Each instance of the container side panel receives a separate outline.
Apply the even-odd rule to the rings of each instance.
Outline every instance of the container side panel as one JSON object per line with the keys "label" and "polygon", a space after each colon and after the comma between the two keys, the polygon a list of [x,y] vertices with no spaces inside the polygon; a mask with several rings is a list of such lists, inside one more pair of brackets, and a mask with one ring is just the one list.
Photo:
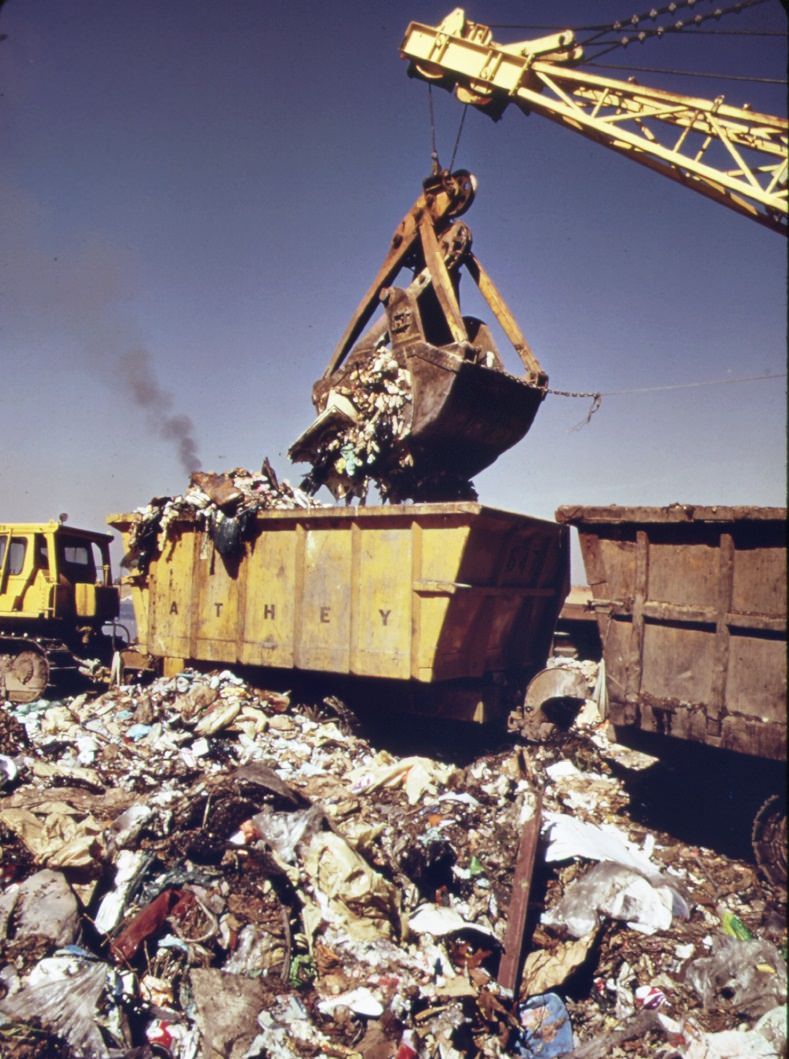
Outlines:
{"label": "container side panel", "polygon": [[541,668],[545,665],[564,594],[559,594],[545,599],[521,599],[497,610],[494,628],[492,632],[487,667],[492,671],[520,668],[531,670]]}
{"label": "container side panel", "polygon": [[783,639],[763,638],[733,633],[729,643],[728,711],[745,715],[769,722],[786,722],[786,643]]}
{"label": "container side panel", "polygon": [[708,743],[712,745],[719,745],[720,739],[709,734],[707,716],[703,707],[698,705],[670,705],[664,700],[652,704],[645,695],[638,706],[639,726],[642,730],[681,739],[685,739]]}
{"label": "container side panel", "polygon": [[460,634],[455,640],[455,649],[451,652],[446,650],[444,641],[440,641],[436,659],[437,672],[450,672],[471,677],[481,676],[486,670],[486,665],[492,653],[494,618],[497,600],[481,589],[467,591],[454,597],[450,602],[448,615],[449,629],[456,629]]}
{"label": "container side panel", "polygon": [[722,738],[720,744],[723,748],[778,761],[786,761],[787,731],[786,723],[767,724],[755,719],[733,714],[724,718]]}
{"label": "container side panel", "polygon": [[[785,511],[757,509],[687,509],[593,510],[584,523],[582,508],[575,512],[590,586],[599,603],[598,622],[606,665],[612,720],[755,755],[783,759],[786,755],[786,578]],[[636,565],[635,538],[648,543],[648,559]],[[646,570],[646,594],[637,577]],[[612,618],[608,615],[604,600],[611,601]],[[643,643],[636,635],[643,620]]]}
{"label": "container side panel", "polygon": [[462,551],[454,554],[455,568],[451,576],[461,582],[476,585],[489,585],[499,583],[504,559],[515,545],[522,533],[520,520],[503,521],[483,511],[468,522],[464,533],[457,538],[462,546]]}
{"label": "container side panel", "polygon": [[568,587],[567,554],[567,530],[556,526],[524,519],[502,519],[483,511],[470,525],[470,530],[455,577],[459,584],[474,587],[461,589],[451,597],[436,648],[435,673],[437,679],[530,668],[544,664],[556,617]]}
{"label": "container side panel", "polygon": [[738,539],[735,556],[732,610],[736,613],[786,617],[787,595],[786,554],[784,546],[765,548],[742,546]]}
{"label": "container side panel", "polygon": [[628,663],[630,652],[632,626],[631,621],[611,619],[603,615],[600,620],[600,630],[606,668],[608,692],[612,703],[624,703],[627,684]]}
{"label": "container side panel", "polygon": [[[460,582],[463,558],[469,535],[468,519],[463,523],[448,518],[437,521],[417,517],[420,540],[420,576],[414,592],[414,628],[417,634],[413,641],[412,675],[420,682],[475,675],[477,670],[470,670],[463,653],[468,633],[467,625],[476,614],[476,603],[465,589],[452,595],[452,588]],[[479,565],[489,567],[492,560],[489,552],[485,561]],[[436,588],[423,587],[432,582]]]}
{"label": "container side panel", "polygon": [[719,592],[719,556],[717,534],[714,540],[695,543],[675,543],[671,541],[652,541],[650,546],[648,596],[649,601],[658,601],[693,607],[717,607]]}
{"label": "container side panel", "polygon": [[359,592],[357,598],[358,613],[354,624],[355,636],[352,664],[352,670],[356,675],[375,676],[397,679],[409,679],[411,669],[412,590],[411,579],[411,528],[409,524],[380,529],[362,524],[357,536]]}
{"label": "container side panel", "polygon": [[273,512],[258,516],[258,534],[238,560],[225,563],[194,525],[180,528],[150,569],[150,650],[164,657],[302,669],[424,682],[477,677],[543,663],[554,621],[567,587],[566,528],[465,503],[389,509],[320,511],[294,514]]}
{"label": "container side panel", "polygon": [[555,578],[557,551],[560,547],[562,535],[557,529],[536,525],[517,528],[502,537],[498,550],[495,583],[502,585],[535,589],[553,585]]}
{"label": "container side panel", "polygon": [[633,599],[636,576],[636,553],[635,530],[633,528],[631,540],[626,535],[628,527],[624,527],[620,536],[601,536],[599,540],[598,553],[598,564],[604,571],[604,582],[600,584],[590,578],[590,587],[595,598],[605,598],[621,601]]}
{"label": "container side panel", "polygon": [[325,527],[307,525],[304,557],[302,613],[297,632],[296,665],[303,669],[344,673],[350,672],[351,599],[352,547],[350,525],[340,532],[329,525]]}
{"label": "container side panel", "polygon": [[651,699],[667,700],[668,702],[694,704],[709,703],[712,674],[713,651],[715,642],[715,630],[711,630],[645,622],[641,691]]}
{"label": "container side panel", "polygon": [[[414,645],[414,656],[412,670],[414,678],[420,681],[430,681],[434,679],[445,679],[465,675],[460,654],[460,644],[462,637],[456,627],[457,613],[454,609],[450,612],[451,597],[446,594],[420,594],[416,596],[415,606],[418,610],[418,637]],[[439,651],[439,639],[449,638],[449,646],[440,645],[440,665],[436,664]],[[450,620],[454,636],[449,632]]]}
{"label": "container side panel", "polygon": [[155,656],[191,658],[191,627],[193,607],[194,534],[187,532],[176,536],[166,543],[163,554],[150,564],[148,575],[148,583],[150,587],[150,608],[149,649]]}
{"label": "container side panel", "polygon": [[535,608],[533,603],[518,595],[513,594],[500,597],[491,597],[487,618],[486,652],[483,662],[483,671],[492,673],[501,672],[509,668],[527,667],[531,664],[530,647],[533,642],[533,624]]}
{"label": "container side panel", "polygon": [[[203,660],[229,663],[238,661],[238,572],[235,566],[228,567],[220,555],[211,549],[207,558],[197,558],[193,572],[195,596],[197,601],[193,625],[193,649],[191,657]],[[205,543],[204,534],[196,534],[198,541]]]}
{"label": "container side panel", "polygon": [[480,617],[485,601],[481,595],[473,590],[466,590],[447,597],[422,598],[422,634],[419,649],[419,663],[420,679],[448,680],[463,677],[476,677],[482,674],[487,643],[487,630],[481,628]]}
{"label": "container side panel", "polygon": [[531,527],[524,532],[505,557],[499,577],[501,584],[517,589],[513,596],[505,596],[498,600],[494,616],[486,668],[492,671],[516,668],[531,669],[542,667],[545,663],[559,612],[569,589],[568,531],[563,527]]}
{"label": "container side panel", "polygon": [[272,526],[265,529],[251,544],[242,575],[246,578],[240,659],[244,664],[288,668],[294,665],[293,634],[297,602],[295,590],[296,580],[296,534],[291,530]]}
{"label": "container side panel", "polygon": [[128,589],[133,608],[136,630],[136,638],[142,652],[150,652],[150,615],[149,611],[152,595],[146,584],[131,584]]}
{"label": "container side panel", "polygon": [[455,582],[461,570],[461,561],[469,533],[468,525],[452,523],[442,525],[431,520],[422,520],[421,568],[421,577],[426,580]]}

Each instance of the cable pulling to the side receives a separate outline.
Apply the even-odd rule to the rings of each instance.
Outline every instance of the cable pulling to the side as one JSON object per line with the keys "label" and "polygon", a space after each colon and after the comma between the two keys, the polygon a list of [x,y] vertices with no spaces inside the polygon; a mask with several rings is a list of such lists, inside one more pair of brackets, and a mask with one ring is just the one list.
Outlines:
{"label": "cable pulling to the side", "polygon": [[677,390],[729,384],[743,384],[757,381],[786,378],[787,372],[778,372],[744,377],[724,378],[684,383],[664,384],[607,391],[573,391],[556,389],[547,386],[537,387],[547,395],[574,398],[591,399],[591,404],[586,417],[571,429],[576,430],[589,423],[592,417],[601,407],[603,397],[619,396]]}

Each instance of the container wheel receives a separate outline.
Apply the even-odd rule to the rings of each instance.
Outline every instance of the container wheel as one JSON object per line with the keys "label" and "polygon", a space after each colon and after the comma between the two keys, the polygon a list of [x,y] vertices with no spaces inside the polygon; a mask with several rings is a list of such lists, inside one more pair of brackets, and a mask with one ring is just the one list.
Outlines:
{"label": "container wheel", "polygon": [[787,881],[787,814],[785,794],[774,794],[767,799],[755,815],[752,831],[752,843],[756,861],[766,878],[775,886],[785,888]]}
{"label": "container wheel", "polygon": [[34,701],[42,696],[49,682],[49,667],[46,657],[35,648],[25,648],[13,654],[5,654],[0,660],[0,667],[5,697],[12,702],[24,704]]}

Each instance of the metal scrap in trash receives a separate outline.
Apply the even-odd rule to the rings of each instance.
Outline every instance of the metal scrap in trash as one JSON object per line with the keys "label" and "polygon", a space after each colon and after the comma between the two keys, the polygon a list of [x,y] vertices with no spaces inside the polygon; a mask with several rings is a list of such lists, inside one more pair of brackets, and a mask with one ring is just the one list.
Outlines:
{"label": "metal scrap in trash", "polygon": [[222,557],[229,558],[239,553],[253,529],[256,512],[262,510],[305,508],[321,506],[319,502],[277,475],[267,457],[256,474],[241,467],[222,473],[196,471],[191,474],[188,487],[181,496],[153,498],[146,506],[136,509],[130,532],[130,543],[122,562],[123,567],[144,573],[152,558],[160,552],[176,522],[185,520],[196,523],[206,529],[211,542]]}

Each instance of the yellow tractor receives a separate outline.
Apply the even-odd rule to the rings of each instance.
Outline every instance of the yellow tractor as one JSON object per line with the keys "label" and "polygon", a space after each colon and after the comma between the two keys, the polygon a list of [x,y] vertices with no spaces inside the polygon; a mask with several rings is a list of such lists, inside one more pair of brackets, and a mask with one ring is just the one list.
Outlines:
{"label": "yellow tractor", "polygon": [[0,697],[18,703],[31,702],[43,695],[48,687],[79,675],[92,676],[111,662],[114,638],[101,631],[106,623],[115,621],[119,613],[119,589],[112,584],[109,546],[113,538],[108,534],[76,529],[53,520],[45,523],[0,523]]}

